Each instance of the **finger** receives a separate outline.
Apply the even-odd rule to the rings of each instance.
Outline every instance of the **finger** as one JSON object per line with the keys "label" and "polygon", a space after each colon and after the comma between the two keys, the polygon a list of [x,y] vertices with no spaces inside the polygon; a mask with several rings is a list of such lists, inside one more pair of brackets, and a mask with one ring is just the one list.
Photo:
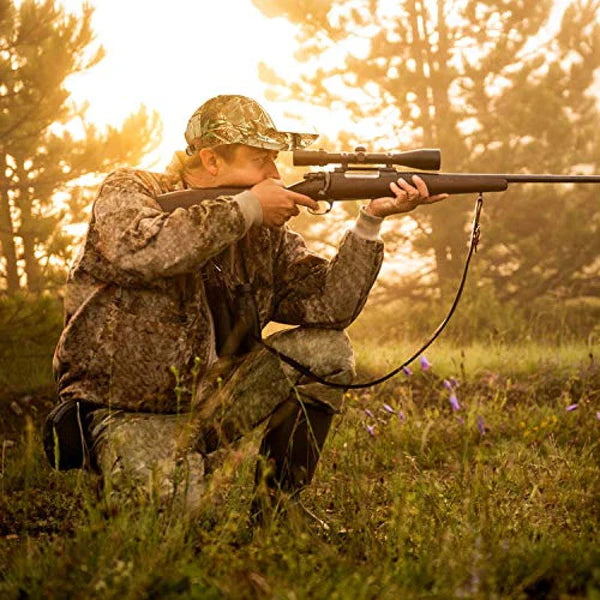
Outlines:
{"label": "finger", "polygon": [[424,180],[418,175],[413,175],[412,180],[415,184],[415,185],[419,192],[419,194],[422,198],[426,198],[430,195],[426,184]]}
{"label": "finger", "polygon": [[398,183],[404,190],[407,194],[409,200],[414,200],[420,195],[420,191],[415,187],[411,185],[405,180],[401,177],[398,181]]}
{"label": "finger", "polygon": [[288,198],[292,200],[296,204],[298,204],[310,208],[314,210],[318,210],[319,206],[317,202],[311,198],[305,195],[295,192],[287,190]]}
{"label": "finger", "polygon": [[401,189],[397,183],[393,182],[390,183],[390,188],[392,192],[396,195],[402,194],[402,193],[406,194],[405,190]]}
{"label": "finger", "polygon": [[[402,179],[398,181],[400,185],[404,184],[404,189],[400,189],[400,187],[393,182],[389,185],[394,185],[393,191],[396,193],[396,197],[407,202],[413,203],[417,201],[419,196],[419,191],[415,188]],[[400,194],[403,192],[404,196],[403,198]]]}
{"label": "finger", "polygon": [[432,204],[440,201],[443,200],[449,196],[449,194],[445,193],[441,194],[440,194],[427,198],[427,203]]}
{"label": "finger", "polygon": [[282,208],[287,219],[288,219],[299,214],[299,209],[296,203],[290,198],[286,196],[285,200],[285,204]]}
{"label": "finger", "polygon": [[406,181],[404,178],[400,177],[397,181],[397,184],[403,189],[408,192],[409,191],[417,191],[416,188]]}
{"label": "finger", "polygon": [[390,187],[391,191],[395,194],[398,199],[404,200],[408,200],[409,196],[409,194],[407,190],[403,189],[400,188],[399,185],[394,182],[390,182]]}

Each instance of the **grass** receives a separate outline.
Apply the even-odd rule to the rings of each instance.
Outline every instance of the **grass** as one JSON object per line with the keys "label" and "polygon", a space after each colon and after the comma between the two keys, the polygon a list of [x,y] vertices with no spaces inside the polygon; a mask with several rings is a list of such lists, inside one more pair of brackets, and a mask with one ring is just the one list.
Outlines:
{"label": "grass", "polygon": [[[579,341],[570,341],[560,344],[549,344],[534,340],[508,343],[495,341],[485,342],[479,341],[464,345],[458,345],[451,340],[440,338],[425,353],[434,366],[437,374],[449,376],[461,374],[470,378],[479,377],[492,373],[520,377],[532,375],[542,370],[547,371],[552,370],[564,372],[571,372],[600,359],[600,340],[594,343],[586,343]],[[381,374],[399,365],[416,351],[424,340],[416,342],[388,342],[376,340],[363,342],[356,346],[356,361],[364,374]],[[411,367],[419,364],[416,360]]]}
{"label": "grass", "polygon": [[[434,367],[376,388],[346,395],[346,411],[336,422],[312,486],[303,495],[304,504],[330,524],[327,531],[292,514],[256,531],[248,525],[257,434],[226,468],[201,514],[193,520],[175,511],[158,512],[152,504],[106,516],[96,498],[94,477],[81,472],[53,473],[42,459],[36,425],[29,419],[15,445],[3,450],[0,486],[0,596],[6,598],[467,598],[600,598],[600,548],[597,542],[600,516],[600,372],[596,348],[582,344],[553,348],[532,344],[516,346],[471,345],[461,349],[438,343],[427,355]],[[362,345],[357,351],[364,376],[380,372],[404,356],[404,348],[377,347],[379,358],[374,360],[374,350]],[[460,387],[454,388],[461,410],[452,410],[443,378],[457,376]]]}

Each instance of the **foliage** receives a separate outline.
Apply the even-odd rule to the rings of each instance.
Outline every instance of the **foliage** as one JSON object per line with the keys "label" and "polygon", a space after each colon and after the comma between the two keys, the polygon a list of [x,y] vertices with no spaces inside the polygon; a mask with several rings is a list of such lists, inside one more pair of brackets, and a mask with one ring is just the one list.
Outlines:
{"label": "foliage", "polygon": [[[267,17],[284,17],[299,26],[297,57],[308,65],[300,81],[289,82],[263,64],[262,76],[271,86],[272,96],[281,100],[300,99],[347,114],[350,121],[368,120],[376,131],[386,131],[380,139],[372,139],[371,145],[396,143],[442,147],[444,170],[470,172],[544,172],[565,173],[599,169],[599,113],[592,86],[600,61],[600,26],[597,0],[575,0],[567,6],[547,0],[522,0],[511,2],[492,0],[434,0],[387,2],[380,0],[305,0],[301,1],[252,0]],[[600,269],[600,209],[596,188],[520,185],[486,203],[484,213],[483,278],[494,286],[497,298],[526,302],[549,293],[565,298],[597,295]],[[434,261],[437,286],[448,295],[448,284],[459,276],[463,253],[466,205],[456,198],[431,208],[421,208],[410,214],[419,227],[413,235],[413,249]],[[429,281],[393,282],[398,292],[408,294],[416,283],[422,288],[433,283]],[[345,143],[360,141],[345,133]],[[557,30],[553,20],[555,15],[562,16]]]}
{"label": "foliage", "polygon": [[[470,344],[476,342],[497,342],[516,343],[530,341],[559,345],[566,342],[592,340],[597,343],[600,339],[600,303],[597,298],[586,298],[568,301],[549,297],[542,297],[526,304],[513,300],[506,301],[499,298],[491,287],[472,279],[466,285],[457,308],[441,338],[442,343],[457,344]],[[364,310],[350,329],[351,334],[363,343],[367,340],[377,340],[382,343],[404,340],[414,341],[424,338],[435,330],[450,310],[451,298],[414,297],[407,299],[387,292],[383,298],[375,296],[369,300]]]}
{"label": "foliage", "polygon": [[0,387],[4,394],[11,392],[30,393],[40,389],[53,387],[52,374],[52,355],[63,325],[63,311],[60,299],[50,295],[34,295],[21,292],[10,296],[0,296]]}
{"label": "foliage", "polygon": [[91,68],[103,58],[103,48],[95,44],[91,27],[92,7],[84,5],[81,15],[69,14],[52,0],[27,0],[17,3],[12,0],[0,0],[0,167],[5,177],[0,190],[0,288],[12,293],[24,288],[36,292],[63,284],[64,267],[70,256],[70,239],[61,226],[78,220],[82,209],[90,200],[90,192],[78,180],[84,175],[102,172],[118,165],[136,162],[157,143],[159,132],[158,116],[148,114],[144,107],[125,119],[120,129],[109,127],[104,133],[85,121],[86,106],[77,106],[70,102],[66,85],[68,77]]}
{"label": "foliage", "polygon": [[4,598],[136,598],[143,597],[194,598],[450,598],[573,598],[596,597],[600,592],[600,557],[597,540],[600,475],[597,459],[600,373],[597,366],[572,365],[565,372],[548,363],[515,380],[496,372],[496,378],[458,377],[459,410],[453,410],[442,377],[452,373],[438,372],[434,368],[415,374],[404,383],[348,395],[345,414],[337,420],[312,487],[303,494],[304,504],[327,521],[328,531],[292,511],[262,529],[251,530],[247,518],[252,492],[255,440],[251,440],[223,478],[195,519],[168,509],[160,514],[152,504],[107,515],[96,498],[94,477],[80,472],[51,473],[41,455],[33,423],[28,420],[21,440],[4,450],[0,483],[0,592]]}

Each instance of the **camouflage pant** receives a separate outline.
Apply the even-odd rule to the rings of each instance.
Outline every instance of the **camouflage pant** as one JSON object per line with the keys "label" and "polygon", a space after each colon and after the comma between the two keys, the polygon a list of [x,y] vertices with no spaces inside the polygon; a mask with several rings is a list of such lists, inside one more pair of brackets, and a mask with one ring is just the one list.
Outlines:
{"label": "camouflage pant", "polygon": [[[130,498],[154,496],[162,503],[170,498],[182,499],[191,511],[200,505],[205,489],[206,460],[216,451],[225,448],[268,419],[260,452],[272,465],[272,484],[287,490],[295,491],[310,483],[333,416],[341,408],[344,391],[313,383],[262,347],[240,358],[219,360],[198,385],[191,412],[176,415],[131,413],[104,409],[95,412],[91,426],[92,452],[110,494],[120,503]],[[318,375],[339,383],[350,383],[354,375],[354,358],[347,335],[340,331],[302,327],[277,333],[266,339],[269,344],[305,365]]]}

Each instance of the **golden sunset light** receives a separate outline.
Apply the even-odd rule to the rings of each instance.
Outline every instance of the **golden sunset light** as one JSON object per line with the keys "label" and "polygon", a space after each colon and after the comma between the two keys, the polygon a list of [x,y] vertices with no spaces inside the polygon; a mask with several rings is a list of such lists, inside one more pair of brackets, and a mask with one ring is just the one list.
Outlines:
{"label": "golden sunset light", "polygon": [[[369,124],[350,123],[346,111],[333,112],[311,105],[310,98],[284,104],[267,100],[265,96],[266,84],[258,77],[258,66],[261,61],[293,82],[307,68],[293,57],[298,45],[294,36],[298,29],[283,18],[267,18],[256,9],[249,0],[226,0],[216,3],[176,0],[160,7],[141,0],[103,0],[91,3],[94,8],[93,24],[97,43],[104,47],[107,56],[98,65],[84,73],[73,75],[67,83],[75,102],[90,102],[86,118],[100,126],[119,124],[126,115],[138,109],[142,103],[150,110],[157,110],[163,122],[163,138],[159,149],[144,160],[144,165],[162,169],[169,161],[173,151],[185,147],[183,133],[188,118],[203,101],[217,94],[238,93],[255,97],[268,108],[278,126],[318,132],[333,140],[342,129],[353,129],[366,140],[369,133]],[[81,10],[84,0],[62,0],[66,10],[76,13]],[[356,39],[357,51],[369,41]]]}
{"label": "golden sunset light", "polygon": [[[257,75],[258,61],[266,61],[291,74],[294,68],[294,27],[283,19],[268,20],[247,0],[224,0],[214,3],[177,0],[158,5],[141,0],[102,0],[91,3],[94,7],[93,26],[98,42],[106,49],[106,56],[99,65],[70,79],[69,87],[76,102],[89,101],[88,119],[100,125],[116,124],[144,103],[149,110],[158,110],[163,123],[163,139],[159,150],[144,161],[155,163],[155,168],[163,168],[169,161],[173,151],[185,147],[183,133],[188,119],[196,108],[210,97],[222,93],[240,93],[264,100],[264,87]],[[70,11],[77,13],[83,4],[82,0],[64,0],[63,5]]]}
{"label": "golden sunset light", "polygon": [[[90,3],[94,8],[92,23],[97,42],[105,48],[106,56],[96,67],[69,78],[68,87],[75,103],[88,102],[87,119],[99,126],[116,125],[143,103],[150,110],[157,110],[163,122],[163,139],[159,149],[144,159],[144,165],[162,169],[169,161],[173,151],[184,146],[183,131],[190,115],[204,100],[221,93],[241,93],[258,99],[270,110],[278,127],[299,128],[317,132],[329,139],[335,139],[341,130],[349,131],[364,144],[375,136],[384,136],[391,150],[403,143],[386,124],[398,118],[396,111],[387,109],[376,119],[351,120],[349,111],[315,106],[308,97],[285,103],[269,101],[265,96],[266,84],[259,78],[258,69],[260,61],[290,81],[297,81],[303,73],[320,66],[339,64],[347,50],[357,57],[365,56],[370,44],[368,32],[351,37],[337,48],[331,48],[319,62],[301,63],[294,56],[298,46],[295,36],[298,28],[282,18],[267,18],[248,0],[227,0],[211,3],[176,0],[161,8],[140,0],[104,0]],[[340,89],[350,100],[378,104],[360,89],[340,88],[338,81],[331,81],[333,89]],[[78,14],[85,0],[60,0],[65,9]],[[394,3],[388,2],[382,5],[383,14],[394,14]],[[366,88],[367,94],[377,92],[372,84]],[[336,20],[334,9],[332,19]]]}

